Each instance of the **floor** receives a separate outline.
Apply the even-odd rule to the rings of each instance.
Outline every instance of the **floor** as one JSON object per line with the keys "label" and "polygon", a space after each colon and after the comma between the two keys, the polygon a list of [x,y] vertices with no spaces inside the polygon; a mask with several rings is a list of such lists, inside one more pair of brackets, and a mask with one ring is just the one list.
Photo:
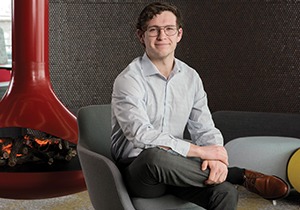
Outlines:
{"label": "floor", "polygon": [[300,210],[300,193],[299,193],[295,191],[291,191],[290,195],[287,198],[279,200],[276,201],[276,205],[273,205],[272,201],[267,200],[263,199],[255,194],[248,192],[245,188],[241,187],[239,187],[240,195],[240,197],[238,205],[238,210]]}
{"label": "floor", "polygon": [[[90,202],[89,197],[87,191],[86,191],[75,194],[51,199],[33,200],[18,200],[4,199],[0,199],[0,210],[94,210]],[[243,187],[239,187],[240,195],[240,199],[238,205],[238,210],[296,210],[300,210],[300,193],[293,191],[288,198],[276,201],[277,205],[275,207],[271,201],[265,200],[261,198],[254,194],[247,192]],[[107,210],[112,210],[111,208]]]}
{"label": "floor", "polygon": [[31,200],[20,200],[4,199],[0,199],[0,210],[94,210],[89,199],[89,197],[87,191],[82,192],[70,195],[54,198],[49,199]]}

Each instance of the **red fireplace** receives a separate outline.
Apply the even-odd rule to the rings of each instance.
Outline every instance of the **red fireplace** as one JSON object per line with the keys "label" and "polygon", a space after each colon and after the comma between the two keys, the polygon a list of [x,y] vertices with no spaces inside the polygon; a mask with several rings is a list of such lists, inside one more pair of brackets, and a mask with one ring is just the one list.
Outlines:
{"label": "red fireplace", "polygon": [[[7,91],[0,102],[0,128],[20,128],[29,129],[45,133],[56,138],[62,139],[76,145],[78,138],[78,134],[76,117],[59,101],[54,92],[50,81],[49,68],[49,57],[48,52],[49,48],[48,33],[48,0],[13,0],[12,8],[13,12],[12,17],[12,78]],[[74,158],[73,162],[47,166],[40,164],[16,170],[12,169],[0,169],[0,197],[6,198],[25,199],[33,199],[55,197],[74,193],[82,191],[86,189],[84,179],[78,159]]]}

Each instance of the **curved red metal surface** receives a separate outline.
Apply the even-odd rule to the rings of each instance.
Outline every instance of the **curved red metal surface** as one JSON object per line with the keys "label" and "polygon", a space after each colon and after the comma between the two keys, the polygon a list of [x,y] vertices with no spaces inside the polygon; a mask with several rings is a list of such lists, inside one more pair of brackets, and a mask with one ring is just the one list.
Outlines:
{"label": "curved red metal surface", "polygon": [[71,194],[80,192],[86,190],[86,187],[82,171],[80,169],[75,171],[69,171],[47,172],[25,172],[27,173],[19,172],[0,172],[0,198],[19,199],[42,199],[63,196]]}
{"label": "curved red metal surface", "polygon": [[[13,38],[12,43],[13,47],[12,64],[12,78],[7,91],[0,102],[0,128],[9,127],[15,127],[28,128],[41,131],[77,144],[78,136],[78,131],[76,118],[59,100],[55,95],[51,85],[49,73],[48,42],[48,0],[13,0],[13,17],[12,32]],[[0,172],[0,197],[18,199],[35,199],[55,197],[74,193],[86,190],[83,174],[79,168],[75,170],[40,172]]]}
{"label": "curved red metal surface", "polygon": [[78,131],[76,118],[60,101],[55,94],[51,85],[49,72],[48,37],[48,0],[13,0],[12,38],[12,47],[13,51],[12,58],[12,78],[10,84],[6,93],[3,97],[0,103],[0,127],[17,127],[28,128],[41,131],[77,144],[78,136]]}

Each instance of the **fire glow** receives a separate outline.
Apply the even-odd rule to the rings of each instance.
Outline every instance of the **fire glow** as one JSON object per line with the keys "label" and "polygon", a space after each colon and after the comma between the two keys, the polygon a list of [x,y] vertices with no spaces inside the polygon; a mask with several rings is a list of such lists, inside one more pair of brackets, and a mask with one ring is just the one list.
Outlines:
{"label": "fire glow", "polygon": [[62,139],[50,136],[48,137],[40,137],[38,138],[30,134],[27,134],[23,136],[15,139],[11,138],[0,138],[0,166],[7,166],[13,167],[19,164],[23,164],[35,162],[35,163],[52,165],[56,161],[69,161],[77,155],[76,149],[76,145]]}

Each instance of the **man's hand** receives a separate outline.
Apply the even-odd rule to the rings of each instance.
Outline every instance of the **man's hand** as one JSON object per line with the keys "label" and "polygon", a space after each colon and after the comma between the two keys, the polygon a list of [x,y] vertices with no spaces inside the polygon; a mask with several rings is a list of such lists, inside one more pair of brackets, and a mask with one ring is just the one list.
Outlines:
{"label": "man's hand", "polygon": [[191,143],[190,149],[188,153],[188,156],[193,157],[198,157],[202,159],[203,160],[215,160],[223,162],[227,167],[229,165],[228,161],[228,157],[226,149],[222,146],[214,145],[203,146],[199,146],[192,144]]}
{"label": "man's hand", "polygon": [[228,173],[228,167],[223,162],[214,160],[204,160],[201,167],[201,171],[202,169],[203,171],[209,168],[210,169],[210,173],[208,179],[204,183],[208,185],[219,184],[225,181]]}

